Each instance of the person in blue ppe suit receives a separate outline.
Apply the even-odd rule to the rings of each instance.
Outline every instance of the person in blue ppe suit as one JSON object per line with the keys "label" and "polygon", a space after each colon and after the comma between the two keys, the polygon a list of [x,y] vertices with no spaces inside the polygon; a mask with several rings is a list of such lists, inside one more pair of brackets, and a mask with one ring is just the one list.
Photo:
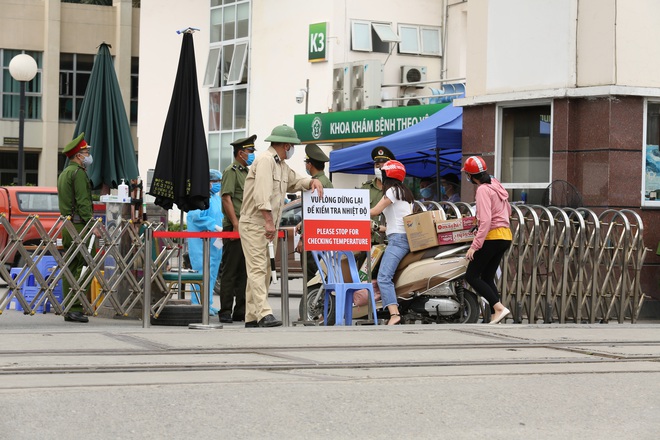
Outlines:
{"label": "person in blue ppe suit", "polygon": [[[209,201],[209,208],[205,210],[193,210],[188,212],[187,217],[187,231],[192,232],[222,231],[221,227],[223,218],[222,209],[222,202],[220,196],[222,173],[214,169],[210,169],[210,189],[211,195]],[[211,239],[210,254],[210,263],[205,269],[203,259],[203,239],[192,238],[188,240],[188,248],[191,265],[193,269],[201,273],[204,269],[210,270],[209,277],[209,316],[216,316],[219,310],[213,307],[213,292],[222,257],[222,248],[215,245],[215,239]],[[192,304],[200,304],[200,299],[198,295],[192,294]]]}

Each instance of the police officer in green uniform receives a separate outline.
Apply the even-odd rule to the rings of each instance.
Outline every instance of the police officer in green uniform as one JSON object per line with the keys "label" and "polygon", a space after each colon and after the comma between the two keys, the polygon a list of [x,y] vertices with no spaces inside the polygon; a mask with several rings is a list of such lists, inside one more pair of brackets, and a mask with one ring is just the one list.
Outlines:
{"label": "police officer in green uniform", "polygon": [[[60,175],[57,181],[59,209],[62,216],[69,216],[76,230],[80,233],[93,216],[93,209],[91,189],[91,183],[85,171],[91,164],[93,159],[90,151],[91,147],[84,141],[84,132],[67,144],[63,150],[70,162]],[[82,303],[78,299],[64,316],[64,321],[80,322],[85,323],[89,320],[83,313]],[[74,277],[79,278],[86,263],[82,254],[78,252],[68,266]],[[62,242],[65,252],[72,246],[73,240],[67,229],[63,229]],[[63,293],[67,295],[71,287],[67,277],[63,277]],[[100,232],[95,230],[95,235],[100,236]]]}
{"label": "police officer in green uniform", "polygon": [[[308,144],[305,148],[306,155],[305,162],[305,166],[307,174],[316,179],[322,184],[323,188],[333,188],[333,184],[325,174],[324,172],[325,164],[329,161],[328,157],[317,144]],[[315,274],[317,270],[316,264],[311,252],[306,252],[307,280],[311,279]],[[297,227],[299,233],[301,233],[301,238],[296,249],[297,253],[302,251],[302,234],[301,223]]]}
{"label": "police officer in green uniform", "polygon": [[[381,171],[380,169],[384,163],[390,160],[395,160],[395,156],[389,149],[384,146],[377,146],[372,150],[371,155],[374,162],[374,170],[375,178],[364,183],[359,189],[368,189],[370,197],[370,208],[373,209],[378,202],[382,199],[383,195],[382,186]],[[372,234],[372,243],[377,243],[382,242],[382,237],[375,230]],[[380,225],[379,216],[371,217],[373,224]]]}
{"label": "police officer in green uniform", "polygon": [[[221,276],[219,321],[223,323],[231,323],[235,321],[245,321],[245,294],[247,275],[244,255],[240,239],[225,239],[223,241],[223,251]],[[255,156],[255,145],[256,135],[232,141],[234,159],[233,163],[224,170],[222,181],[222,192],[223,232],[238,231],[238,226],[243,199],[244,188],[249,166],[253,163]]]}

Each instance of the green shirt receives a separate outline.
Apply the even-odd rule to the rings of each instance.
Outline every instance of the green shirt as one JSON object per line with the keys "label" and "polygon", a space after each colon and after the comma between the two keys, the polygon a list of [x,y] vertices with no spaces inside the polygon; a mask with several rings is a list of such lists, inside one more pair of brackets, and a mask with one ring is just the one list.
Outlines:
{"label": "green shirt", "polygon": [[[93,208],[91,188],[91,183],[83,167],[74,162],[70,162],[60,175],[57,183],[59,208],[61,215],[68,216],[72,216],[72,221],[86,223],[93,218]],[[73,217],[77,215],[79,219]]]}
{"label": "green shirt", "polygon": [[334,187],[332,183],[328,178],[323,171],[320,171],[320,172],[313,176],[313,178],[318,180],[322,184],[323,188],[334,188]]}
{"label": "green shirt", "polygon": [[[236,159],[231,165],[224,170],[222,180],[221,196],[228,195],[231,197],[234,209],[237,219],[240,219],[240,212],[242,207],[245,182],[248,172],[248,167],[242,166]],[[222,208],[223,214],[223,228],[228,228],[232,226],[231,222],[225,211],[224,204]]]}

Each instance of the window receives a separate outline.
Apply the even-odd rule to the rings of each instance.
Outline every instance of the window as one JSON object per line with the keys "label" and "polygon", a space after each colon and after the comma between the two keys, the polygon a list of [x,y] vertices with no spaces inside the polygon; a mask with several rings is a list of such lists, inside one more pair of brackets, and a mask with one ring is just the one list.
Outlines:
{"label": "window", "polygon": [[233,147],[229,144],[237,139],[247,136],[247,100],[249,63],[250,0],[211,0],[211,44],[203,84],[211,89],[209,93],[209,159],[211,167],[223,170],[233,162]]}
{"label": "window", "polygon": [[352,31],[351,50],[360,51],[390,53],[390,43],[395,43],[401,40],[389,23],[382,23],[358,20],[351,21]]}
{"label": "window", "polygon": [[527,193],[527,204],[541,204],[544,191],[550,183],[551,149],[550,135],[551,131],[551,105],[536,105],[521,107],[500,107],[501,126],[500,160],[500,177],[504,187],[512,191],[512,201],[518,201],[522,199],[521,194],[524,189]]}
{"label": "window", "polygon": [[660,102],[647,102],[646,123],[646,138],[645,147],[643,153],[643,165],[645,171],[642,176],[642,185],[643,191],[642,206],[652,206],[656,207],[660,206]]}
{"label": "window", "polygon": [[440,32],[441,28],[437,27],[413,25],[404,24],[400,24],[398,28],[401,39],[399,43],[399,53],[424,55],[435,56],[441,56],[441,41]]}
{"label": "window", "polygon": [[244,78],[245,66],[247,58],[247,42],[236,45],[233,54],[232,59],[229,70],[229,74],[227,80],[227,84],[236,84],[241,82]]}
{"label": "window", "polygon": [[77,121],[85,93],[92,71],[94,60],[94,55],[61,53],[60,56],[59,105],[59,121]]}
{"label": "window", "polygon": [[[11,185],[15,185],[18,177],[18,155],[16,150],[12,151],[0,151],[0,186]],[[39,159],[40,153],[35,152],[25,151],[24,156],[25,184],[38,186],[38,179]],[[57,155],[63,157],[65,155]]]}
{"label": "window", "polygon": [[0,49],[0,59],[2,68],[0,72],[0,78],[2,85],[2,92],[0,96],[3,119],[19,119],[20,115],[20,83],[11,76],[9,69],[9,64],[14,57],[22,53],[25,53],[33,57],[37,63],[38,68],[37,73],[33,79],[25,84],[25,120],[41,120],[42,90],[41,84],[42,78],[42,52]]}
{"label": "window", "polygon": [[224,1],[225,6],[221,6],[222,1],[214,0],[211,4],[211,35],[210,39],[211,43],[243,38],[247,38],[249,31],[249,1]]}
{"label": "window", "polygon": [[139,58],[135,57],[131,57],[131,80],[130,103],[130,124],[137,124],[138,110],[138,90],[139,68]]}

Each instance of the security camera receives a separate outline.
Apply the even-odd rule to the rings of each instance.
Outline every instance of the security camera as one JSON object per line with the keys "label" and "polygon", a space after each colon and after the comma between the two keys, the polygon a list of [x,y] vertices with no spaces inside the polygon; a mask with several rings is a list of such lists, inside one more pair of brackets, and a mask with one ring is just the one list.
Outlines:
{"label": "security camera", "polygon": [[296,93],[295,99],[296,97],[296,102],[299,104],[303,103],[305,95],[305,91],[303,89],[299,89]]}

